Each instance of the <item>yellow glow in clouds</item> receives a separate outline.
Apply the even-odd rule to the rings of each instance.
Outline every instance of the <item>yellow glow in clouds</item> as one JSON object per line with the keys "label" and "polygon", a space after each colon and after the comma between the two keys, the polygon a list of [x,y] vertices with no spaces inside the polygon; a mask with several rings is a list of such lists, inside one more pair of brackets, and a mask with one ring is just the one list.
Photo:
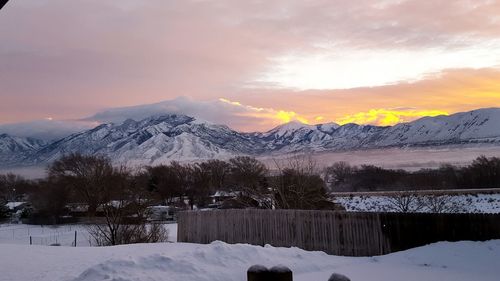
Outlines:
{"label": "yellow glow in clouds", "polygon": [[366,112],[361,112],[351,115],[346,116],[338,119],[336,122],[341,125],[349,123],[364,124],[371,124],[376,125],[387,126],[394,125],[398,123],[407,122],[414,120],[421,117],[428,116],[432,117],[442,115],[448,115],[448,113],[443,111],[437,110],[399,110],[377,109],[373,109]]}
{"label": "yellow glow in clouds", "polygon": [[300,116],[296,113],[292,111],[287,111],[279,110],[276,114],[276,118],[284,123],[291,122],[289,121],[295,120],[300,121],[300,122],[305,124],[309,124],[309,121],[305,118]]}
{"label": "yellow glow in clouds", "polygon": [[[428,116],[432,117],[440,115],[448,115],[447,112],[440,110],[420,110],[410,108],[406,109],[372,109],[368,111],[356,113],[342,117],[336,119],[335,122],[341,125],[349,123],[364,124],[369,124],[383,126],[390,126],[398,123],[409,122],[419,118]],[[270,108],[262,108],[245,105],[239,102],[229,100],[224,98],[220,98],[219,101],[232,106],[243,109],[238,115],[257,117],[265,120],[269,120],[269,124],[281,124],[293,121],[298,121],[305,124],[324,122],[330,122],[328,121],[336,118],[334,117],[330,118],[322,116],[305,116],[292,111],[281,110]]]}

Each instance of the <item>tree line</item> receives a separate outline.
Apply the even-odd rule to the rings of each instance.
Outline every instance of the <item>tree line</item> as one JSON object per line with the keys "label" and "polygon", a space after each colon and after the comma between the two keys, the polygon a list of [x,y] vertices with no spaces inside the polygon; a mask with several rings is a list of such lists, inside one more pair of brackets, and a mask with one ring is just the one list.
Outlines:
{"label": "tree line", "polygon": [[167,233],[161,224],[147,222],[147,210],[149,206],[166,204],[183,209],[203,208],[211,207],[211,195],[218,190],[235,196],[228,198],[215,207],[224,208],[241,208],[334,209],[337,205],[329,201],[327,197],[326,185],[319,175],[314,173],[313,165],[300,165],[295,161],[294,166],[282,167],[280,173],[271,176],[266,166],[255,158],[243,156],[233,158],[228,161],[214,160],[191,164],[172,163],[158,166],[149,166],[135,171],[123,166],[113,166],[111,160],[103,156],[93,156],[77,154],[69,154],[53,162],[47,169],[47,175],[43,180],[29,181],[15,175],[6,175],[0,185],[3,201],[28,200],[33,207],[33,212],[22,215],[32,219],[41,218],[51,218],[53,223],[58,223],[59,219],[68,214],[68,203],[79,203],[86,207],[86,216],[93,219],[89,226],[89,232],[97,245],[110,245],[166,241]]}
{"label": "tree line", "polygon": [[148,202],[145,204],[166,204],[188,209],[211,207],[213,194],[219,190],[235,196],[217,207],[230,208],[259,208],[304,209],[335,208],[328,200],[327,187],[312,161],[300,160],[290,161],[279,167],[279,172],[271,173],[263,163],[252,157],[240,156],[225,161],[219,160],[211,160],[199,163],[183,164],[176,162],[155,166],[149,166],[136,170],[121,166],[114,166],[109,158],[97,155],[68,154],[50,164],[47,169],[47,176],[43,179],[31,181],[11,174],[0,177],[0,202],[29,200],[39,216],[59,217],[65,214],[68,203],[84,203],[87,207],[88,216],[94,216],[106,204],[113,201],[134,202]]}
{"label": "tree line", "polygon": [[372,165],[353,166],[346,162],[336,162],[325,169],[324,174],[324,178],[330,190],[341,192],[346,191],[350,192],[365,191],[394,191],[419,190],[471,189],[496,188],[500,188],[500,158],[496,157],[492,157],[480,156],[464,167],[455,166],[450,164],[446,164],[437,169],[423,169],[416,171],[408,171],[400,169],[386,169]]}
{"label": "tree line", "polygon": [[323,209],[334,209],[339,207],[330,202],[328,192],[389,191],[478,188],[494,188],[500,186],[500,158],[480,156],[469,165],[462,167],[444,165],[438,169],[424,169],[412,172],[403,170],[392,170],[370,165],[352,166],[345,162],[337,162],[320,170],[311,158],[299,157],[279,161],[275,161],[274,169],[270,170],[263,163],[252,157],[240,156],[227,160],[211,160],[199,163],[183,164],[176,162],[134,170],[123,166],[113,166],[112,161],[104,156],[68,154],[53,162],[47,169],[47,176],[40,180],[27,180],[14,174],[0,175],[0,203],[29,200],[39,216],[59,217],[67,212],[66,206],[71,202],[87,204],[89,216],[94,216],[101,206],[112,201],[143,202],[147,204],[166,204],[188,209],[212,207],[212,196],[217,190],[232,194],[234,198],[223,201],[218,207],[229,208]]}

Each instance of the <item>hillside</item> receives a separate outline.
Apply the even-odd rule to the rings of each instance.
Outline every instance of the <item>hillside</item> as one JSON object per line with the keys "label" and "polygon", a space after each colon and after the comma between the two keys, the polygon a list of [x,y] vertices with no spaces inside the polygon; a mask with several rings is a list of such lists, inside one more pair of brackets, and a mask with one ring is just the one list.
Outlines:
{"label": "hillside", "polygon": [[117,162],[131,165],[158,164],[174,160],[181,161],[190,161],[217,158],[226,158],[242,155],[263,156],[305,152],[332,152],[387,148],[462,146],[500,145],[500,108],[490,108],[455,114],[448,116],[426,117],[412,122],[400,124],[390,127],[350,124],[340,125],[332,123],[313,125],[302,124],[296,121],[281,125],[267,132],[243,133],[235,131],[224,125],[220,125],[188,116],[177,114],[165,114],[138,120],[128,119],[123,122],[102,124],[92,129],[71,135],[48,144],[40,140],[15,137],[4,134],[0,135],[0,158],[4,166],[15,165],[35,165],[48,163],[67,153],[76,152],[87,154],[103,154]]}

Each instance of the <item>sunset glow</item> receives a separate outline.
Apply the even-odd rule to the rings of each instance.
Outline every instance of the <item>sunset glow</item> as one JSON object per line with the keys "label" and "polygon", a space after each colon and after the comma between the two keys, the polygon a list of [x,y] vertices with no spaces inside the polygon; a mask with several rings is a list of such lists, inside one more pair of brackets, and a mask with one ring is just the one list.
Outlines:
{"label": "sunset glow", "polygon": [[0,62],[0,124],[45,120],[48,115],[55,120],[80,120],[107,109],[172,101],[171,112],[189,114],[242,131],[268,130],[277,125],[292,121],[314,124],[331,122],[388,125],[411,121],[426,116],[444,115],[486,107],[500,107],[500,1],[422,1],[414,0],[312,1],[290,0],[266,1],[159,1],[99,1],[27,0],[9,2],[2,10],[0,18]]}
{"label": "sunset glow", "polygon": [[235,101],[231,101],[227,99],[223,98],[219,98],[219,101],[237,107],[242,108],[246,110],[239,115],[243,116],[247,116],[267,120],[265,119],[269,119],[270,123],[274,124],[278,124],[285,123],[292,121],[298,121],[305,124],[309,124],[310,122],[306,117],[298,115],[297,113],[292,111],[288,111],[270,108],[261,108],[255,107],[248,105],[244,105],[239,102]]}
{"label": "sunset glow", "polygon": [[243,115],[264,119],[271,119],[270,121],[276,125],[293,121],[298,121],[305,124],[315,124],[327,122],[334,122],[340,125],[343,125],[348,123],[365,124],[384,126],[394,125],[398,123],[409,122],[424,117],[432,117],[442,115],[449,115],[448,112],[439,110],[419,110],[412,108],[386,109],[372,109],[365,112],[358,112],[346,115],[333,114],[327,119],[322,116],[306,116],[300,115],[295,112],[269,108],[258,108],[248,105],[244,105],[240,102],[233,101],[223,98],[218,100],[233,106],[244,108],[250,110],[241,114]]}
{"label": "sunset glow", "polygon": [[366,112],[361,112],[346,116],[335,121],[341,125],[349,123],[364,124],[370,124],[374,125],[387,126],[394,125],[398,123],[408,122],[423,117],[429,116],[448,115],[448,113],[443,111],[436,110],[432,111],[420,111],[412,109],[406,110],[397,110],[377,109],[373,109]]}

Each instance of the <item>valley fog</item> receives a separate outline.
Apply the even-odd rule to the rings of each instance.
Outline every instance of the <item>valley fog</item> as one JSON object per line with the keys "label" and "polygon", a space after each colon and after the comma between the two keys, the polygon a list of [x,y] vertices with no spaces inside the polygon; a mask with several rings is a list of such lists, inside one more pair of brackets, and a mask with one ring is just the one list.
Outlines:
{"label": "valley fog", "polygon": [[[389,169],[402,169],[410,171],[414,171],[424,168],[434,169],[439,167],[444,164],[452,164],[458,166],[463,166],[469,164],[476,158],[482,155],[489,157],[500,157],[500,146],[492,146],[490,147],[462,147],[458,148],[450,147],[446,148],[420,149],[411,148],[405,149],[379,149],[341,152],[329,152],[306,154],[304,155],[311,155],[316,162],[319,168],[325,167],[335,162],[344,161],[354,165],[374,165]],[[263,162],[272,170],[275,166],[275,159],[286,160],[284,156],[277,156],[275,157],[263,157],[257,158]]]}
{"label": "valley fog", "polygon": [[[276,170],[276,161],[281,162],[286,162],[288,158],[296,156],[311,156],[316,163],[318,168],[323,168],[335,162],[344,161],[354,165],[374,165],[389,169],[403,169],[409,171],[413,171],[425,168],[433,169],[438,168],[444,164],[451,164],[457,166],[463,166],[468,164],[478,157],[482,155],[489,157],[500,157],[500,146],[482,147],[449,147],[445,148],[421,149],[412,148],[404,149],[397,148],[391,149],[379,149],[339,152],[325,152],[304,154],[267,156],[263,157],[257,157],[257,159],[265,163],[270,170]],[[46,169],[45,165],[24,167],[0,168],[0,174],[11,173],[17,174],[30,179],[44,178]],[[210,159],[201,159],[198,161],[188,161],[191,162],[202,162]],[[135,166],[135,168],[140,168],[140,166]]]}

